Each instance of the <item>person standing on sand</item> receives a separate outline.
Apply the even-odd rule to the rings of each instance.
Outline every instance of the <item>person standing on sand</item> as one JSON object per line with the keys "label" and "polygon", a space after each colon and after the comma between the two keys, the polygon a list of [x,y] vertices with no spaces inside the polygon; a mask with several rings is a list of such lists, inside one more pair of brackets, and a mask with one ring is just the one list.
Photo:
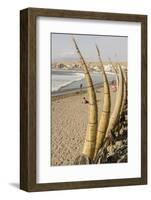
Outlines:
{"label": "person standing on sand", "polygon": [[112,92],[116,92],[117,90],[116,81],[114,79],[111,83],[111,90]]}

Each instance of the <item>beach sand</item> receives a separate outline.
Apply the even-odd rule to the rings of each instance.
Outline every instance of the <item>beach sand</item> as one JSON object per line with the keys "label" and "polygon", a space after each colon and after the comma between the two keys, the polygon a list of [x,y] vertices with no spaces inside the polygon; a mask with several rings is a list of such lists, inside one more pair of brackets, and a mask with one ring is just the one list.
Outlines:
{"label": "beach sand", "polygon": [[[85,92],[76,92],[76,93],[64,95],[60,96],[52,97],[51,120],[51,160],[51,165],[55,166],[66,165],[73,165],[74,161],[75,160],[77,156],[79,156],[82,150],[84,140],[87,126],[87,122],[88,118],[87,119],[88,109],[88,104],[82,104],[82,98],[85,96],[87,99],[87,93]],[[100,113],[102,109],[103,97],[103,88],[98,88],[96,90],[98,109],[98,120],[100,117]],[[115,102],[116,92],[111,92],[111,113],[113,108]]]}

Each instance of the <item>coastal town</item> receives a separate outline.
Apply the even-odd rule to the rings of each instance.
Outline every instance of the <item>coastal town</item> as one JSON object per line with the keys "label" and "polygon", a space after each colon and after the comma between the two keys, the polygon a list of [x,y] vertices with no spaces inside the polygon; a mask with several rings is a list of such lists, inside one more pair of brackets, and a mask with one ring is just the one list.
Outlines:
{"label": "coastal town", "polygon": [[[82,67],[80,61],[79,62],[77,61],[68,62],[64,61],[66,62],[56,62],[52,64],[52,69],[70,70],[72,70],[81,71],[82,69]],[[88,67],[90,71],[96,71],[96,72],[100,71],[99,62],[87,62]],[[112,66],[112,64],[115,65],[115,67],[117,63],[113,63],[106,62],[102,63],[104,64],[104,70],[107,72],[114,72],[114,70]],[[124,70],[127,71],[127,63],[125,62],[120,62],[121,65]]]}

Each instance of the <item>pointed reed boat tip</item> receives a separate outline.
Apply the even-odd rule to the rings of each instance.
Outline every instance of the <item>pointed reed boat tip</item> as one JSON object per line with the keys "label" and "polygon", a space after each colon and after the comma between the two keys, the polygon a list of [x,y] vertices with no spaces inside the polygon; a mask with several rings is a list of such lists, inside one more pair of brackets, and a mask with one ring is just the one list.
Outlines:
{"label": "pointed reed boat tip", "polygon": [[[89,160],[92,160],[94,155],[95,149],[96,140],[97,122],[97,107],[96,96],[92,80],[89,72],[88,67],[76,42],[74,38],[73,40],[78,54],[79,54],[83,69],[84,69],[86,83],[88,87],[87,88],[89,104],[88,105],[89,112],[88,113],[88,121],[86,133],[85,139],[82,152],[80,157],[79,157],[77,162],[81,163],[82,162],[91,159]],[[87,158],[88,158],[90,159],[86,159]]]}
{"label": "pointed reed boat tip", "polygon": [[104,81],[104,92],[103,107],[102,111],[100,115],[100,120],[97,132],[96,143],[94,158],[93,157],[94,161],[96,157],[98,152],[102,145],[106,134],[106,129],[107,131],[109,121],[110,113],[111,103],[110,96],[110,92],[108,80],[106,74],[104,70],[104,68],[100,54],[100,52],[97,46],[96,44],[96,47],[101,67],[103,73],[102,73]]}

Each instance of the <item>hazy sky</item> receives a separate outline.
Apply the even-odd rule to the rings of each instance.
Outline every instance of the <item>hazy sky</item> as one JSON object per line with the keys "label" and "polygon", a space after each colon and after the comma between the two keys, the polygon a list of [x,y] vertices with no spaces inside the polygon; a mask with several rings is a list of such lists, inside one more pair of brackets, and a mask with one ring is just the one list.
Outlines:
{"label": "hazy sky", "polygon": [[52,63],[58,61],[58,62],[63,61],[78,60],[79,58],[72,39],[73,36],[75,38],[80,49],[86,61],[98,61],[98,59],[95,44],[97,44],[100,50],[103,62],[104,61],[108,61],[109,56],[110,57],[112,61],[127,61],[127,54],[128,42],[127,37],[113,36],[107,36],[83,35],[59,34],[53,33],[51,34],[52,38],[51,37],[52,45]]}

